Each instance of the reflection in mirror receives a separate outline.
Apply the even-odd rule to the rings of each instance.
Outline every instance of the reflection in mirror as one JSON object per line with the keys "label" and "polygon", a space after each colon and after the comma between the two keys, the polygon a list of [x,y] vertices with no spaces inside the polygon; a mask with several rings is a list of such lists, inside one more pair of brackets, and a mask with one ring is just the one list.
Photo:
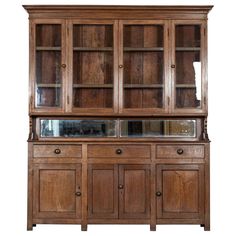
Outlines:
{"label": "reflection in mirror", "polygon": [[43,137],[70,137],[75,138],[81,137],[79,138],[88,137],[115,137],[116,135],[116,121],[114,120],[59,120],[45,119],[41,119],[40,122],[40,136]]}
{"label": "reflection in mirror", "polygon": [[174,120],[121,120],[120,129],[120,133],[121,137],[161,137],[165,138],[172,137],[196,137],[196,120],[176,120],[172,119]]}

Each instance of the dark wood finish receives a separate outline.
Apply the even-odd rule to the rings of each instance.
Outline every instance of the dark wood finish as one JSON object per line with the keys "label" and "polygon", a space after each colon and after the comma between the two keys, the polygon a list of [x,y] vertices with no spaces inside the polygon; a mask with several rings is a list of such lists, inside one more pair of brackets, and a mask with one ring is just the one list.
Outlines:
{"label": "dark wood finish", "polygon": [[[87,231],[87,224],[150,224],[150,230],[155,231],[158,224],[198,224],[210,231],[210,148],[207,130],[208,100],[207,93],[207,15],[213,6],[106,6],[68,5],[28,5],[23,7],[29,12],[29,59],[30,63],[29,78],[29,117],[30,115],[28,154],[28,197],[27,230],[32,230],[36,224],[81,224],[81,231]],[[139,120],[151,118],[197,119],[196,137],[166,138],[138,137],[80,138],[66,137],[45,138],[40,135],[40,117],[62,119],[69,118],[74,119],[117,119],[130,118]],[[193,62],[201,62],[201,88],[197,85]],[[172,131],[177,133],[181,128],[174,124],[166,132]],[[115,131],[121,130],[119,121]]]}
{"label": "dark wood finish", "polygon": [[157,145],[156,159],[157,158],[204,158],[204,145]]}
{"label": "dark wood finish", "polygon": [[106,144],[102,145],[96,144],[98,145],[88,145],[88,158],[130,158],[134,159],[139,158],[150,158],[151,153],[150,155],[151,150],[149,145],[120,145]]}
{"label": "dark wood finish", "polygon": [[156,194],[157,198],[157,218],[172,219],[179,219],[183,218],[190,219],[202,219],[204,212],[204,169],[203,165],[157,165],[157,190]]}
{"label": "dark wood finish", "polygon": [[136,219],[134,218],[148,219],[150,216],[150,165],[120,165],[119,168],[119,187],[118,185],[119,191],[119,218]]}
{"label": "dark wood finish", "polygon": [[101,164],[95,165],[88,165],[88,215],[89,219],[109,219],[118,218],[118,165],[113,165]]}
{"label": "dark wood finish", "polygon": [[81,218],[81,169],[80,165],[72,164],[39,164],[34,166],[34,199],[33,203],[34,207],[33,212],[35,218]]}
{"label": "dark wood finish", "polygon": [[62,157],[72,158],[74,157],[81,158],[82,154],[82,149],[81,145],[60,145],[62,144],[56,145],[41,145],[38,144],[33,146],[33,152],[34,158],[45,158],[54,157],[58,158]]}

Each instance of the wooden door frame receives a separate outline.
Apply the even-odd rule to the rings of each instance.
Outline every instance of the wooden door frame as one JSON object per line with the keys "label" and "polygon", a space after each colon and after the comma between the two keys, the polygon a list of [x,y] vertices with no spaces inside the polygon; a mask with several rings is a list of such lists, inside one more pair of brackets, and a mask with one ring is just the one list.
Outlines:
{"label": "wooden door frame", "polygon": [[[148,115],[148,114],[153,115],[154,113],[159,114],[163,114],[168,113],[169,107],[168,102],[170,95],[169,85],[168,64],[169,59],[168,46],[168,20],[119,20],[119,65],[121,66],[119,69],[119,113],[129,115],[139,114],[143,114]],[[124,108],[124,87],[123,89],[124,80],[123,75],[124,67],[123,54],[124,56],[123,45],[123,29],[124,25],[163,25],[164,31],[163,40],[164,38],[164,46],[163,44],[164,52],[164,60],[163,73],[164,81],[163,86],[164,84],[163,99],[163,108]]]}
{"label": "wooden door frame", "polygon": [[81,176],[81,164],[67,164],[63,163],[63,164],[48,163],[46,164],[34,164],[33,167],[33,207],[33,218],[37,220],[38,219],[44,218],[49,219],[59,219],[63,218],[74,219],[81,219],[81,197],[75,195],[76,206],[76,210],[75,213],[53,212],[40,212],[39,201],[39,182],[40,170],[66,170],[75,171],[76,175],[75,186],[75,193],[80,190],[77,188],[82,188],[81,183],[82,185]]}
{"label": "wooden door frame", "polygon": [[171,68],[169,65],[170,83],[171,92],[170,113],[182,115],[187,114],[202,114],[202,113],[206,114],[207,112],[208,97],[207,96],[208,91],[207,66],[207,21],[205,20],[170,20],[170,40],[169,44],[170,52],[170,63],[176,67],[175,50],[175,25],[201,25],[201,47],[200,51],[201,71],[201,107],[200,109],[196,108],[175,108],[176,98],[176,92],[175,83],[176,77],[175,68]]}
{"label": "wooden door frame", "polygon": [[[68,70],[68,88],[67,86],[68,94],[68,101],[67,112],[74,114],[92,115],[96,114],[110,115],[118,113],[118,20],[104,20],[100,19],[96,20],[76,19],[66,20],[67,24],[68,36],[67,50]],[[73,108],[73,24],[82,25],[112,25],[113,29],[113,108]]]}
{"label": "wooden door frame", "polygon": [[30,38],[29,43],[29,61],[30,65],[29,70],[29,113],[31,114],[32,113],[36,114],[45,112],[52,113],[56,113],[63,114],[65,110],[66,93],[68,92],[66,91],[67,85],[67,74],[68,68],[62,68],[61,71],[61,79],[62,83],[61,92],[61,107],[36,107],[36,91],[35,93],[36,85],[36,25],[39,24],[46,24],[44,25],[56,24],[61,25],[61,64],[65,64],[66,65],[68,64],[66,56],[66,21],[63,19],[31,19],[29,23],[29,34]]}
{"label": "wooden door frame", "polygon": [[[190,220],[196,219],[203,220],[204,218],[204,181],[204,164],[170,164],[172,165],[164,164],[158,164],[156,167],[156,191],[160,191],[162,195],[161,196],[157,196],[156,204],[157,210],[157,219],[192,219]],[[176,170],[191,171],[191,170],[198,171],[198,188],[199,194],[198,192],[199,202],[199,212],[195,213],[164,213],[163,210],[163,196],[163,184],[163,180],[162,171],[165,170],[172,170],[172,171]]]}

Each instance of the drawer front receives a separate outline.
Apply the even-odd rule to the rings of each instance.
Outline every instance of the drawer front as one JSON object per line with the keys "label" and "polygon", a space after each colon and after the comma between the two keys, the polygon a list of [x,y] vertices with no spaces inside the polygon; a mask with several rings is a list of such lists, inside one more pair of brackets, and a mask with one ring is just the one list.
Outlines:
{"label": "drawer front", "polygon": [[109,158],[113,157],[118,158],[150,158],[151,154],[150,146],[148,145],[104,145],[100,144],[102,145],[88,145],[88,157],[91,158]]}
{"label": "drawer front", "polygon": [[50,145],[34,145],[33,151],[33,155],[35,158],[42,157],[60,157],[77,158],[81,158],[82,154],[81,153],[82,148],[81,145],[60,145],[52,144],[54,145],[48,144]]}
{"label": "drawer front", "polygon": [[157,158],[204,158],[204,145],[157,145],[156,159]]}

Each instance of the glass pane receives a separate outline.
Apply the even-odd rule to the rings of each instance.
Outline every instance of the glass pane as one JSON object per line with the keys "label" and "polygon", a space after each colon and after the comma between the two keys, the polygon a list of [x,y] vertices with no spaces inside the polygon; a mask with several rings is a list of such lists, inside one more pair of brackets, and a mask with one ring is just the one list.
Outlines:
{"label": "glass pane", "polygon": [[159,47],[163,47],[164,43],[164,33],[163,26],[161,25],[125,25],[124,28],[124,47],[136,47],[140,48]]}
{"label": "glass pane", "polygon": [[164,58],[163,25],[124,25],[124,67],[123,71],[124,85],[124,108],[163,108],[164,78],[164,74],[163,70]]}
{"label": "glass pane", "polygon": [[176,47],[201,47],[201,40],[200,42],[201,36],[201,32],[200,34],[201,26],[199,25],[177,25],[175,29],[175,35]]}
{"label": "glass pane", "polygon": [[113,106],[113,90],[108,88],[84,88],[82,89],[74,88],[73,94],[74,98],[73,105],[74,103],[74,107],[87,108],[112,108]]}
{"label": "glass pane", "polygon": [[176,80],[175,78],[176,86],[176,105],[175,103],[176,108],[201,108],[201,56],[200,51],[201,42],[200,25],[177,25],[176,28],[176,51],[175,55],[176,63]]}
{"label": "glass pane", "polygon": [[74,138],[93,137],[115,137],[116,135],[116,121],[114,120],[59,120],[45,119],[41,119],[40,122],[40,137],[70,137]]}
{"label": "glass pane", "polygon": [[155,88],[147,89],[142,89],[144,88],[138,89],[134,88],[130,89],[131,88],[125,88],[124,93],[125,100],[124,101],[124,107],[127,108],[162,108],[163,106],[163,90],[162,88],[154,89]]}
{"label": "glass pane", "polygon": [[113,47],[113,26],[111,25],[74,25],[73,28],[73,46],[76,47],[90,47],[94,48],[109,47]]}
{"label": "glass pane", "polygon": [[36,26],[36,46],[53,47],[61,46],[61,25],[57,24],[39,24],[37,25]]}
{"label": "glass pane", "polygon": [[173,137],[196,137],[196,120],[121,120],[120,123],[121,129],[120,133],[121,132],[120,136],[123,137],[160,137],[164,138]]}
{"label": "glass pane", "polygon": [[55,25],[57,24],[49,25],[44,25],[40,24],[36,26],[36,89],[35,87],[36,98],[35,102],[37,107],[44,107],[42,106],[51,107],[61,107],[61,90],[62,86],[61,63],[61,25]]}
{"label": "glass pane", "polygon": [[79,108],[113,108],[113,25],[74,25],[73,28],[73,106]]}

